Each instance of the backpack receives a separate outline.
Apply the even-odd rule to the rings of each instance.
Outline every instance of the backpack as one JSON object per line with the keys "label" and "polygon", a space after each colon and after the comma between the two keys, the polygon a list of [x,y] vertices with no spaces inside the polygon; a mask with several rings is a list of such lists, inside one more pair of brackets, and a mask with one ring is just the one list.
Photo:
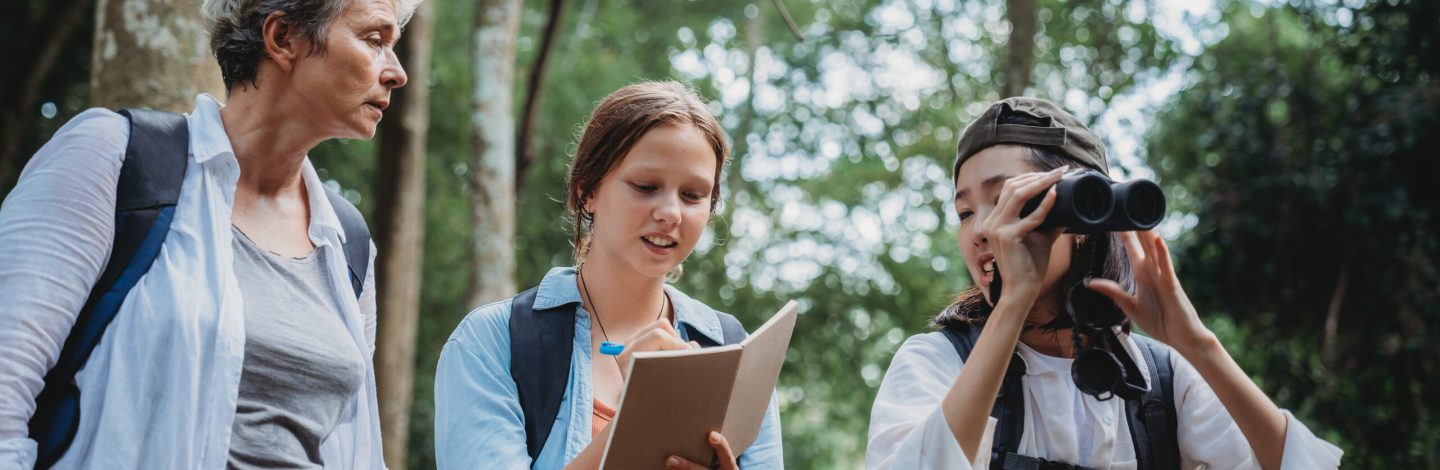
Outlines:
{"label": "backpack", "polygon": [[[1141,470],[1172,470],[1180,468],[1177,432],[1178,419],[1174,404],[1173,371],[1168,347],[1148,337],[1131,335],[1145,359],[1152,379],[1150,388],[1138,399],[1125,401],[1125,412],[1137,458],[1137,468]],[[1023,430],[1024,408],[1021,378],[1025,373],[1024,363],[1017,351],[1012,357],[990,415],[998,420],[994,433],[990,465],[991,470],[1041,469],[1082,470],[1086,467],[1017,454]],[[963,361],[967,361],[972,350],[980,335],[982,327],[963,324],[956,324],[940,329],[946,338],[950,341]]]}
{"label": "backpack", "polygon": [[[79,429],[79,391],[74,381],[75,375],[86,363],[130,291],[153,264],[168,233],[180,194],[189,152],[188,124],[184,115],[141,109],[125,109],[118,112],[130,121],[130,135],[117,187],[115,230],[110,257],[67,337],[56,365],[46,374],[44,388],[36,399],[36,410],[29,423],[29,437],[38,443],[37,469],[49,468],[65,454]],[[363,217],[355,207],[334,191],[327,188],[326,193],[347,235],[343,248],[349,268],[350,283],[358,299],[369,263],[370,235]]]}
{"label": "backpack", "polygon": [[[575,328],[574,324],[578,301],[538,311],[534,308],[538,287],[524,291],[513,298],[509,325],[511,361],[510,371],[515,382],[524,419],[527,451],[533,463],[537,459],[558,416],[559,408],[569,378]],[[747,334],[742,324],[732,315],[716,312],[722,327],[722,343],[716,343],[692,329],[686,334],[704,347],[739,344]]]}

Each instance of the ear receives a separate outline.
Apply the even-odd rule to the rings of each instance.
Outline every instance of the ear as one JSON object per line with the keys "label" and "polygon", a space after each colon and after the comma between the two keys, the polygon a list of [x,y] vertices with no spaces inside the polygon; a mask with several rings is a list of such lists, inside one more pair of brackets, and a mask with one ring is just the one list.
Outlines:
{"label": "ear", "polygon": [[282,70],[287,72],[292,70],[296,61],[302,53],[302,46],[308,46],[304,40],[295,34],[295,29],[285,16],[285,12],[277,11],[269,14],[264,20],[262,27],[262,37],[264,42],[265,56],[271,60]]}

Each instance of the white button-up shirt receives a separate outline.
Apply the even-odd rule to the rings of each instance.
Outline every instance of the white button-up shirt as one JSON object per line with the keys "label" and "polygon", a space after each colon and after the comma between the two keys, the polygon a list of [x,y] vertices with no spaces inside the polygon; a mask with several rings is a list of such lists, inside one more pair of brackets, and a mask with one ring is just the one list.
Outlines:
{"label": "white button-up shirt", "polygon": [[[947,422],[940,405],[964,366],[959,356],[942,332],[934,332],[911,337],[896,353],[882,383],[872,409],[866,460],[866,469],[966,469],[988,467],[993,418],[976,458],[966,458]],[[1097,468],[1129,470],[1137,468],[1136,455],[1121,399],[1102,401],[1078,391],[1071,378],[1069,359],[1047,358],[1022,343],[1018,348],[1027,370],[1022,378],[1024,401],[1023,431],[1018,453]],[[1261,468],[1237,424],[1195,369],[1177,353],[1171,355],[1178,426],[1177,434],[1182,468],[1257,469]],[[1317,437],[1286,410],[1287,427],[1282,469],[1338,469],[1341,453],[1337,447]],[[1149,383],[1149,370],[1132,339],[1124,335],[1122,342]]]}
{"label": "white button-up shirt", "polygon": [[[232,268],[231,208],[240,168],[220,118],[220,105],[211,95],[200,95],[187,118],[190,142],[186,173],[171,228],[155,263],[131,291],[87,363],[75,377],[80,393],[80,419],[76,436],[56,468],[157,469],[222,469],[226,466],[245,347],[243,301]],[[0,209],[0,388],[0,469],[28,469],[35,465],[37,444],[26,436],[46,372],[54,365],[78,314],[109,257],[114,229],[116,187],[129,136],[129,121],[109,110],[91,109],[70,120],[32,159]],[[309,239],[323,254],[344,324],[364,355],[367,368],[365,383],[320,449],[327,468],[383,469],[373,364],[375,309],[372,268],[358,303],[352,289],[341,245],[345,235],[308,158],[302,170],[310,205]]]}

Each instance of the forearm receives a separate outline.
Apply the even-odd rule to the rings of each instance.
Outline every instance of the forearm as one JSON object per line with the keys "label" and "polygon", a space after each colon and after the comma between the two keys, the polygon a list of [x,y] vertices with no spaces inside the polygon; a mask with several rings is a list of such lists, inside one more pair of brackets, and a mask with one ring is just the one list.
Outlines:
{"label": "forearm", "polygon": [[1034,301],[1034,295],[1022,295],[1018,292],[1007,292],[991,314],[971,354],[950,390],[942,401],[942,406],[948,425],[967,458],[975,456],[984,433],[986,422],[1015,349],[1023,322]]}
{"label": "forearm", "polygon": [[1212,334],[1206,334],[1183,349],[1177,349],[1192,365],[1214,392],[1221,403],[1235,421],[1263,468],[1267,470],[1279,470],[1283,457],[1287,428],[1285,415],[1270,399],[1244,372]]}

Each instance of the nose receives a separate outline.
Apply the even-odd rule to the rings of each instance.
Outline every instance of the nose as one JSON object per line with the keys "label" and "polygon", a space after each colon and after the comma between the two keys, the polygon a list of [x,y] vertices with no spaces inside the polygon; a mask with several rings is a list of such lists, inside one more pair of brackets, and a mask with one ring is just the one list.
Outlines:
{"label": "nose", "polygon": [[385,64],[381,71],[380,78],[381,83],[388,88],[395,89],[403,86],[408,82],[408,77],[404,69],[393,50],[387,49],[385,53]]}
{"label": "nose", "polygon": [[652,213],[652,217],[663,226],[667,226],[678,225],[681,219],[680,201],[678,199],[678,195],[662,197],[657,206]]}

